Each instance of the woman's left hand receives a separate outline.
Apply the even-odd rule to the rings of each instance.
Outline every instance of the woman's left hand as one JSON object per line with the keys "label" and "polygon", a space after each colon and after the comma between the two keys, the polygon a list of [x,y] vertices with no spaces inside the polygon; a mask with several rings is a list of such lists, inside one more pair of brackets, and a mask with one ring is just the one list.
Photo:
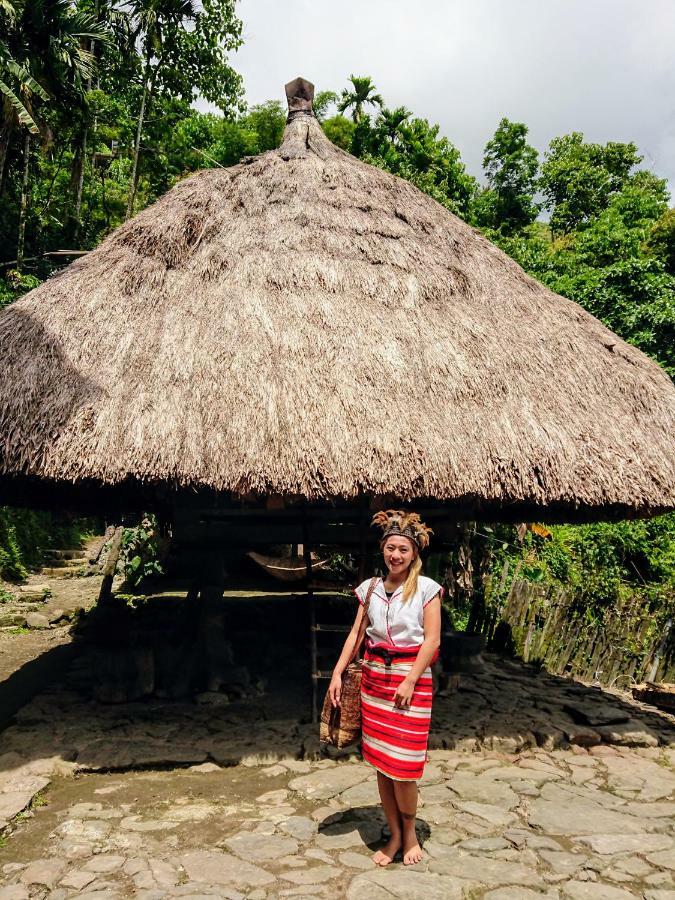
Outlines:
{"label": "woman's left hand", "polygon": [[411,703],[415,686],[415,682],[403,679],[396,690],[394,698],[394,705],[399,708],[409,708]]}

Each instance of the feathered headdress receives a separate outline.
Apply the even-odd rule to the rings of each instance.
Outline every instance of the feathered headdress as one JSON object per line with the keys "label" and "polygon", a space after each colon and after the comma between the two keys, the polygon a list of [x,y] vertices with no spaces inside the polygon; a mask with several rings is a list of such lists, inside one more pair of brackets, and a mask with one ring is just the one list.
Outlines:
{"label": "feathered headdress", "polygon": [[429,536],[434,532],[423,523],[417,513],[400,510],[387,510],[376,513],[373,517],[372,524],[382,528],[384,537],[394,534],[408,538],[414,542],[419,549],[425,549],[429,543]]}

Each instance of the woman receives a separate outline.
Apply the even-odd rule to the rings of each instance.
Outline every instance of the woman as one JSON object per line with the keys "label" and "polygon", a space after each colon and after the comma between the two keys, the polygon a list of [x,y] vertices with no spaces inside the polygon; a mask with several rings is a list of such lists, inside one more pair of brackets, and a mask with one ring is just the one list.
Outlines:
{"label": "woman", "polygon": [[356,590],[360,606],[331,679],[329,693],[334,707],[339,705],[343,672],[353,656],[365,624],[366,648],[362,673],[362,751],[364,759],[376,768],[379,794],[392,837],[373,857],[378,866],[388,866],[400,850],[405,865],[414,865],[424,857],[416,836],[415,823],[418,795],[417,782],[422,775],[426,759],[432,700],[432,679],[430,665],[437,659],[440,642],[441,605],[441,585],[421,575],[419,551],[428,545],[430,531],[415,513],[389,510],[377,514],[372,521],[383,529],[381,547],[387,571],[386,578],[364,581]]}

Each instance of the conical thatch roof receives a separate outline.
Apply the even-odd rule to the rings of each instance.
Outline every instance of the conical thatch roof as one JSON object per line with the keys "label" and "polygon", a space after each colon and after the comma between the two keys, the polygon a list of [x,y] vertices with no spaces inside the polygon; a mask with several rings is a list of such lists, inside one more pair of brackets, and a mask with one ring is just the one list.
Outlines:
{"label": "conical thatch roof", "polygon": [[[536,510],[545,506],[563,516],[643,514],[675,507],[675,387],[660,368],[578,306],[543,287],[482,236],[410,184],[363,163],[329,143],[312,114],[293,112],[281,148],[228,169],[210,169],[189,177],[106,239],[100,246],[8,308],[0,318],[0,425],[2,432],[0,473],[66,482],[118,485],[132,480],[242,492],[294,494],[313,500],[381,493],[404,500],[433,498],[465,511]],[[303,105],[307,83],[292,84]]]}

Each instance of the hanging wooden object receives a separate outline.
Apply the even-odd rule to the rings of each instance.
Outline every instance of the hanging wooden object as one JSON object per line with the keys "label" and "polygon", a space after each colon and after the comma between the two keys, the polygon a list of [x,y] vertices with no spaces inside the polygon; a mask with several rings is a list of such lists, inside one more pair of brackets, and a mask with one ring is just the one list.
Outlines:
{"label": "hanging wooden object", "polygon": [[[307,578],[307,566],[306,561],[302,556],[273,557],[251,551],[246,554],[270,575],[278,580],[286,582],[294,582],[301,581]],[[328,560],[322,560],[312,559],[312,570],[323,568],[328,564]]]}

